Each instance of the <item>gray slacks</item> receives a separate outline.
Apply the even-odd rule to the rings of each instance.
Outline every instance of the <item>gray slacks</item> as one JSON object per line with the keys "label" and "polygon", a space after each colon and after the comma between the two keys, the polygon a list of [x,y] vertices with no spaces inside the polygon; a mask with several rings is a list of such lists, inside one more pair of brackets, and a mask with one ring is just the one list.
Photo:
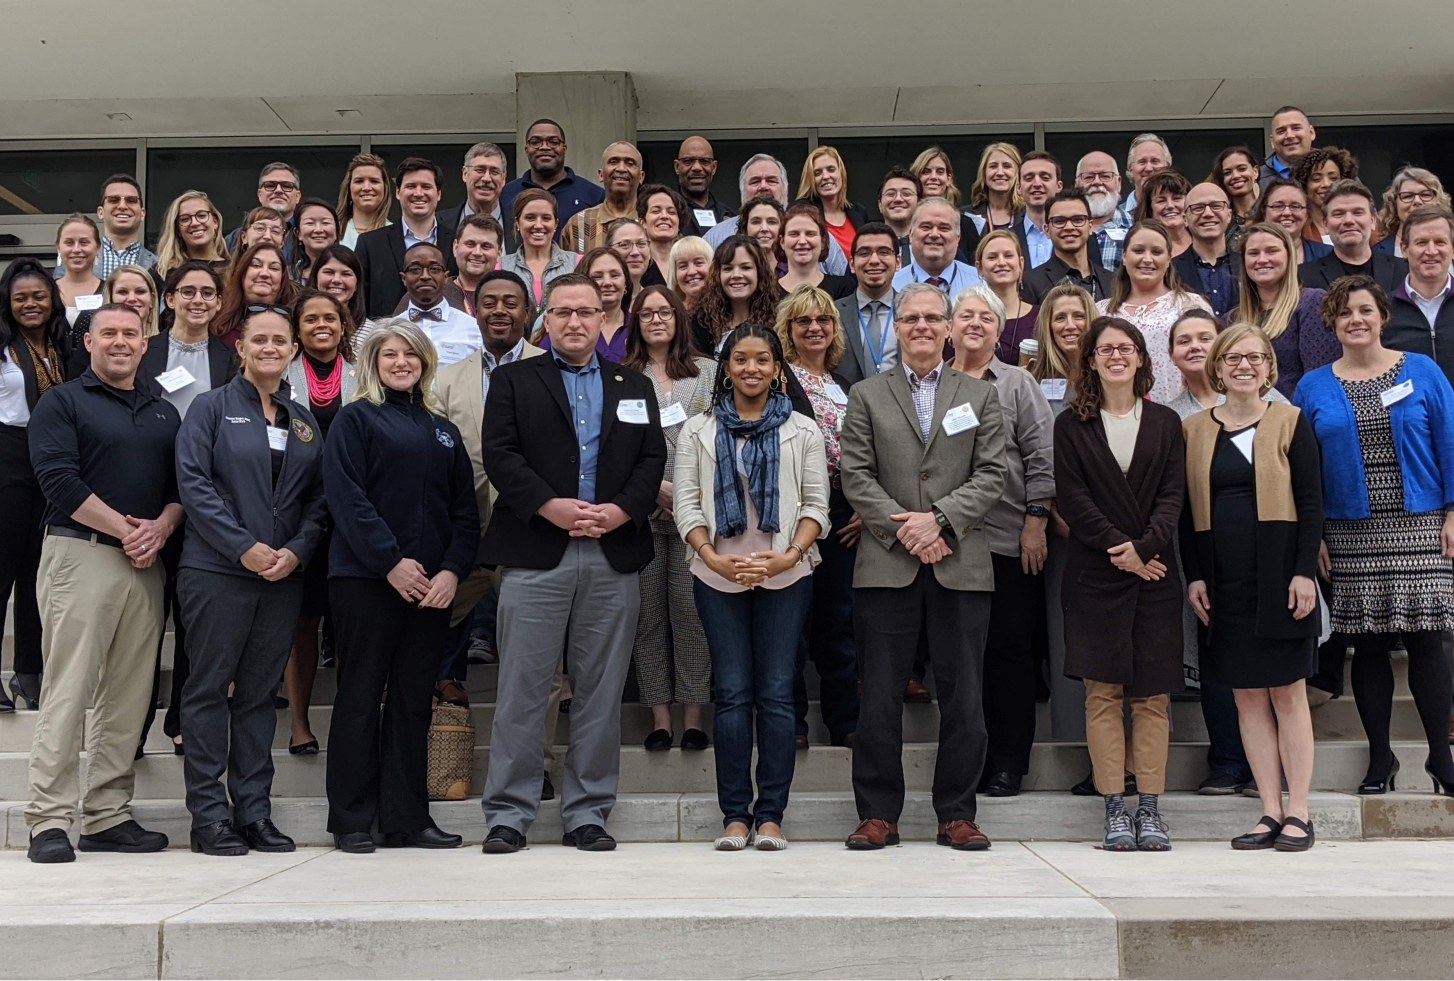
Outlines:
{"label": "gray slacks", "polygon": [[572,690],[569,742],[563,769],[560,812],[566,832],[593,824],[604,827],[615,802],[619,777],[621,698],[629,668],[640,603],[639,575],[614,571],[596,539],[571,539],[559,564],[551,570],[504,568],[497,617],[499,664],[497,704],[490,741],[490,758],[482,805],[488,828],[503,825],[525,834],[538,814],[543,772],[541,742],[551,685],[565,653],[568,657]]}
{"label": "gray slacks", "polygon": [[[278,716],[272,699],[289,656],[304,593],[302,577],[272,583],[252,574],[234,576],[184,567],[178,574],[177,593],[187,633],[191,670],[182,694],[181,725],[185,748],[186,801],[195,828],[229,819],[240,827],[271,816],[270,795],[274,773],[272,745]],[[227,772],[227,793],[220,781]],[[235,686],[229,706],[228,685]]]}

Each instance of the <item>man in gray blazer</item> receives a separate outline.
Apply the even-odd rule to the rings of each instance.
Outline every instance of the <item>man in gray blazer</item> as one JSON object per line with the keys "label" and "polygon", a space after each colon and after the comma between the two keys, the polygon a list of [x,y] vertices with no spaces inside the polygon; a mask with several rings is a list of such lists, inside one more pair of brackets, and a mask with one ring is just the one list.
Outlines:
{"label": "man in gray blazer", "polygon": [[844,355],[835,371],[850,385],[890,368],[898,362],[898,347],[891,323],[894,298],[892,280],[898,269],[897,236],[887,224],[870,221],[857,230],[852,246],[851,267],[859,285],[853,294],[835,301],[847,343]]}
{"label": "man in gray blazer", "polygon": [[975,824],[975,792],[986,757],[987,739],[981,697],[984,652],[994,583],[982,522],[1003,492],[1007,471],[999,403],[994,384],[954,371],[942,358],[951,312],[951,298],[933,286],[912,283],[896,295],[893,315],[901,363],[852,387],[841,437],[843,491],[865,525],[854,574],[854,618],[862,687],[860,719],[853,749],[853,783],[861,826],[845,842],[850,849],[874,849],[898,843],[897,823],[903,807],[902,703],[921,631],[925,632],[939,697],[940,735],[933,789],[939,844],[963,850],[985,850],[991,843]]}

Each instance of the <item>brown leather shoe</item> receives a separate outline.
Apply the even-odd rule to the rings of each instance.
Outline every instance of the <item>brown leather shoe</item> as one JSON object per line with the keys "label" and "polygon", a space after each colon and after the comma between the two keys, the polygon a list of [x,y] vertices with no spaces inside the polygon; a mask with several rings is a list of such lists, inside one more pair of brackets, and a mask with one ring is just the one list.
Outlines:
{"label": "brown leather shoe", "polygon": [[975,823],[963,820],[957,820],[952,822],[940,823],[938,827],[937,844],[949,846],[957,850],[987,850],[992,846],[989,838],[979,829]]}
{"label": "brown leather shoe", "polygon": [[904,703],[927,704],[932,701],[932,695],[929,689],[921,682],[911,679],[906,688],[904,698]]}
{"label": "brown leather shoe", "polygon": [[459,681],[453,680],[446,680],[437,684],[435,695],[438,700],[442,703],[468,707],[470,703],[468,694]]}
{"label": "brown leather shoe", "polygon": [[846,847],[852,850],[875,850],[890,846],[897,846],[900,842],[897,825],[878,819],[862,820],[858,828],[845,840]]}

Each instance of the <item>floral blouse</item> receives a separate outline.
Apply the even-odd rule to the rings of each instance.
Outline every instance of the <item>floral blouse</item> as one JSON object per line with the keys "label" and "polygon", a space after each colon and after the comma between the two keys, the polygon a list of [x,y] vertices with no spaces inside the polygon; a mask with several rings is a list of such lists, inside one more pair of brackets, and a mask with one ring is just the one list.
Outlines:
{"label": "floral blouse", "polygon": [[1175,399],[1186,388],[1183,376],[1170,358],[1169,345],[1171,328],[1187,309],[1198,308],[1211,311],[1210,304],[1199,294],[1170,291],[1149,303],[1140,305],[1124,304],[1114,314],[1108,314],[1109,299],[1098,301],[1097,313],[1120,317],[1130,322],[1140,330],[1144,336],[1154,376],[1154,383],[1149,395],[1151,400],[1164,405]]}
{"label": "floral blouse", "polygon": [[824,438],[829,476],[834,486],[838,486],[841,450],[840,436],[847,405],[839,405],[828,393],[827,384],[835,384],[830,376],[818,376],[796,365],[790,365],[812,406],[815,419]]}

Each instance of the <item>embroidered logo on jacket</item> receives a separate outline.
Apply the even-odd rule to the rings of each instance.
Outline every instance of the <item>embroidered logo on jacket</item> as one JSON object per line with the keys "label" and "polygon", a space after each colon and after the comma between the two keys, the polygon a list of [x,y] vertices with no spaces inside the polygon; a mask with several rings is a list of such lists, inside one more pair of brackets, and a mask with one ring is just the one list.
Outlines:
{"label": "embroidered logo on jacket", "polygon": [[311,442],[314,437],[314,430],[301,419],[294,419],[292,422],[292,430],[299,440],[305,443]]}
{"label": "embroidered logo on jacket", "polygon": [[442,430],[436,429],[436,439],[444,446],[448,448],[453,448],[455,444],[454,438],[448,433]]}

